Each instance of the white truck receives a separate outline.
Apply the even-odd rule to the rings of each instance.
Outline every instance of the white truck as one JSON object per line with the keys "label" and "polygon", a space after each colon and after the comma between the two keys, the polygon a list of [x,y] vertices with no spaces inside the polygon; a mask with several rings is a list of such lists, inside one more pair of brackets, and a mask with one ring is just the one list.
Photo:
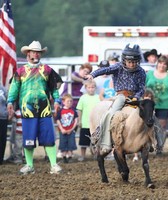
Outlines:
{"label": "white truck", "polygon": [[121,56],[122,51],[126,45],[126,44],[130,43],[131,44],[137,44],[141,47],[142,53],[142,54],[146,51],[153,49],[156,49],[159,53],[168,55],[168,26],[87,26],[83,28],[83,57],[85,62],[96,63],[96,64],[100,62],[101,60],[108,59],[108,57],[113,55],[114,53],[120,56]]}

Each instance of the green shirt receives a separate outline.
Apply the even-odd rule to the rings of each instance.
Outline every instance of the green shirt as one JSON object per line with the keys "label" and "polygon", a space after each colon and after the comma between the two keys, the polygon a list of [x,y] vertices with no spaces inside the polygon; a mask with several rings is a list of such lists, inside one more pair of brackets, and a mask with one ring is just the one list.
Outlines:
{"label": "green shirt", "polygon": [[23,119],[24,118],[30,118],[47,117],[52,115],[52,112],[50,102],[50,94],[54,100],[55,101],[59,100],[59,93],[57,87],[57,83],[62,81],[61,77],[52,69],[47,65],[38,64],[34,66],[34,65],[27,64],[17,69],[16,73],[14,75],[10,87],[8,95],[8,103],[12,103],[18,99],[19,97],[19,104]]}
{"label": "green shirt", "polygon": [[154,75],[154,71],[148,71],[146,78],[146,88],[149,88],[153,90],[155,97],[155,104],[156,102],[155,108],[158,109],[168,109],[168,75],[164,78],[160,79],[155,77]]}
{"label": "green shirt", "polygon": [[81,121],[82,123],[82,128],[88,128],[90,127],[90,123],[89,121],[90,117],[90,113],[94,106],[99,102],[100,102],[99,95],[96,94],[94,95],[85,94],[81,96],[78,102],[76,109],[80,110],[81,111],[82,111]]}

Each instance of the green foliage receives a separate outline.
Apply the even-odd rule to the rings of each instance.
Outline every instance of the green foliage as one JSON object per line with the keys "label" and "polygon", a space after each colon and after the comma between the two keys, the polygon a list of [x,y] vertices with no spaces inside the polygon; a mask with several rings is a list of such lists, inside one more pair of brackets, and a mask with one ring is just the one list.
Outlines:
{"label": "green foliage", "polygon": [[15,26],[17,50],[17,55],[21,57],[20,48],[24,45],[29,45],[34,40],[39,40],[43,46],[47,46],[49,50],[46,56],[54,57],[63,56],[75,56],[82,55],[82,50],[83,28],[85,26],[133,26],[131,25],[140,26],[147,25],[145,26],[164,25],[168,25],[167,19],[168,17],[168,0],[124,0],[126,1],[120,0],[70,0],[19,0],[17,1],[12,1],[12,8]]}

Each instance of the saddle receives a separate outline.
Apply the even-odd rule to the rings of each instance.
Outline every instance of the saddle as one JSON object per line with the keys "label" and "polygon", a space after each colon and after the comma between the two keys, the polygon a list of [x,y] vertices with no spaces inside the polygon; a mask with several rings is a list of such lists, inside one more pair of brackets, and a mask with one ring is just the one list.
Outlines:
{"label": "saddle", "polygon": [[117,94],[122,94],[126,97],[130,97],[134,95],[135,94],[131,91],[127,90],[120,90],[122,91],[118,91]]}

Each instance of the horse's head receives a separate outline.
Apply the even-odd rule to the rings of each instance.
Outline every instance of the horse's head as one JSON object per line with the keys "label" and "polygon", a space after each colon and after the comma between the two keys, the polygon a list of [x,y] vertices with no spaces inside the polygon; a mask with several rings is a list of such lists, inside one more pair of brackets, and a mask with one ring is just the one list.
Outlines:
{"label": "horse's head", "polygon": [[149,99],[143,99],[145,100],[141,100],[139,104],[140,112],[139,111],[140,116],[144,121],[148,127],[152,127],[154,123],[154,116],[153,118],[154,108],[155,104],[154,101],[153,101]]}
{"label": "horse's head", "polygon": [[143,99],[145,100],[133,101],[128,104],[135,105],[137,105],[139,108],[139,114],[140,116],[148,127],[152,127],[154,123],[153,112],[154,112],[154,108],[155,104],[153,100],[147,99]]}

